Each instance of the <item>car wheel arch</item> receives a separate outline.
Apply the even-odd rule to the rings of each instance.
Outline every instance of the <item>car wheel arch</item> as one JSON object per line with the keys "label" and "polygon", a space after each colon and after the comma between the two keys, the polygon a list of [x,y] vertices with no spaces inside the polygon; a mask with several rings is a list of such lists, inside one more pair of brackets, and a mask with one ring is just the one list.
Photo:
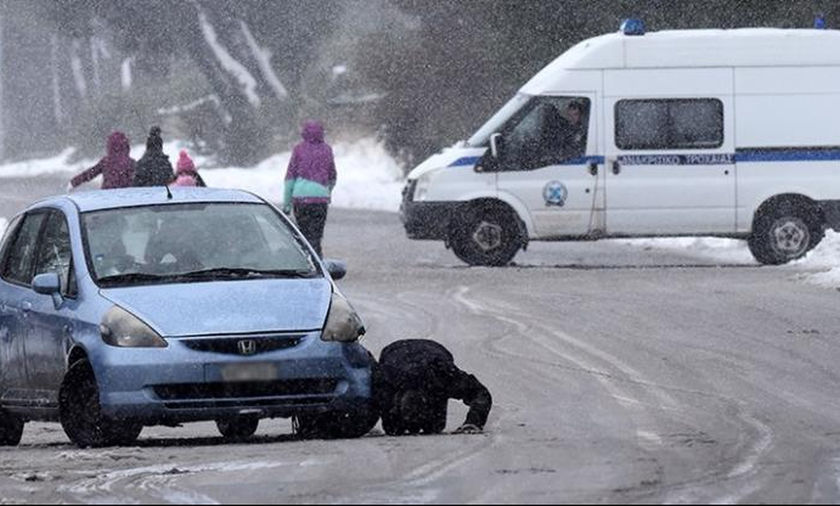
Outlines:
{"label": "car wheel arch", "polygon": [[66,365],[66,369],[69,370],[69,367],[77,361],[82,359],[90,362],[87,351],[80,345],[76,344],[70,350],[67,356]]}

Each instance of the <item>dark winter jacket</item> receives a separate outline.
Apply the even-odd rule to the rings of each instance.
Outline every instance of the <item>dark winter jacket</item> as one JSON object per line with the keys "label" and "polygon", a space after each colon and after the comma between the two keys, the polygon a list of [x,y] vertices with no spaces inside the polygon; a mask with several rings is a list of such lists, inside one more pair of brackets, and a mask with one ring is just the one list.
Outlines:
{"label": "dark winter jacket", "polygon": [[288,207],[292,204],[329,203],[331,192],[336,182],[336,171],[333,154],[331,147],[324,142],[324,128],[318,121],[307,121],[302,128],[301,135],[303,140],[294,147],[285,176],[284,205]]}
{"label": "dark winter jacket", "polygon": [[114,132],[109,137],[107,143],[107,155],[100,160],[97,164],[71,179],[71,183],[74,187],[89,181],[102,174],[103,178],[101,188],[106,189],[128,187],[132,185],[134,176],[136,162],[129,155],[130,148],[128,138],[121,132]]}
{"label": "dark winter jacket", "polygon": [[465,423],[472,424],[482,429],[485,424],[493,402],[488,390],[474,376],[463,371],[456,366],[452,355],[444,346],[432,340],[420,339],[399,340],[386,346],[381,352],[379,362],[374,371],[374,399],[379,410],[386,414],[403,391],[419,390],[431,399],[431,404],[436,405],[449,399],[462,400],[469,408]]}
{"label": "dark winter jacket", "polygon": [[167,155],[162,152],[162,141],[161,137],[153,133],[147,140],[146,150],[142,158],[137,162],[134,180],[134,186],[162,186],[170,183],[174,177],[174,173],[172,165],[169,160]]}

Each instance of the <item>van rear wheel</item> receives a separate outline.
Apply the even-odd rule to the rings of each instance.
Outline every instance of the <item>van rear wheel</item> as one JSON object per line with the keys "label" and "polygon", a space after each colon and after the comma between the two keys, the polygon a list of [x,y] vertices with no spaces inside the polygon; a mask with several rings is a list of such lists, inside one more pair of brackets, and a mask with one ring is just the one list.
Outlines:
{"label": "van rear wheel", "polygon": [[488,205],[467,208],[462,215],[456,218],[450,233],[449,241],[455,255],[460,259],[470,265],[477,266],[504,266],[512,260],[523,244],[522,238],[516,223],[516,217],[512,211],[501,206]]}
{"label": "van rear wheel", "polygon": [[752,233],[748,239],[748,246],[755,259],[763,264],[776,265],[783,264],[802,257],[819,243],[824,236],[823,224],[816,206],[798,200],[786,199],[779,201],[764,209],[760,208],[754,220]]}

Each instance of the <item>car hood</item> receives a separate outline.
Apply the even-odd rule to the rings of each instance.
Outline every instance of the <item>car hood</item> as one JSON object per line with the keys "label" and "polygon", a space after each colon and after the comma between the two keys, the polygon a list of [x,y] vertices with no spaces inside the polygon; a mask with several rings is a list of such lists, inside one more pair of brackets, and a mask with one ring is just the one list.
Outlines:
{"label": "car hood", "polygon": [[312,279],[271,279],[198,282],[179,284],[150,285],[103,289],[99,291],[103,296],[138,317],[163,336],[177,336],[238,333],[312,330],[322,328],[328,311],[332,292],[331,282],[324,278]]}

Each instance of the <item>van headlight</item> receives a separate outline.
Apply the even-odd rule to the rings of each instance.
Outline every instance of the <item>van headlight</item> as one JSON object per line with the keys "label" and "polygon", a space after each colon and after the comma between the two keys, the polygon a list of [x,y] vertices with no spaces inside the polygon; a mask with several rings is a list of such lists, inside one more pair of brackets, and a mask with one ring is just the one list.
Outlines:
{"label": "van headlight", "polygon": [[420,176],[416,181],[413,198],[414,201],[425,201],[434,176],[441,170],[437,169],[428,172]]}
{"label": "van headlight", "polygon": [[321,340],[328,341],[351,342],[358,340],[365,332],[365,328],[360,317],[352,307],[345,297],[338,293],[333,292],[330,307],[321,336]]}
{"label": "van headlight", "polygon": [[110,345],[120,347],[167,347],[168,343],[149,326],[131,313],[118,306],[114,306],[105,313],[100,324],[100,331],[103,341]]}

